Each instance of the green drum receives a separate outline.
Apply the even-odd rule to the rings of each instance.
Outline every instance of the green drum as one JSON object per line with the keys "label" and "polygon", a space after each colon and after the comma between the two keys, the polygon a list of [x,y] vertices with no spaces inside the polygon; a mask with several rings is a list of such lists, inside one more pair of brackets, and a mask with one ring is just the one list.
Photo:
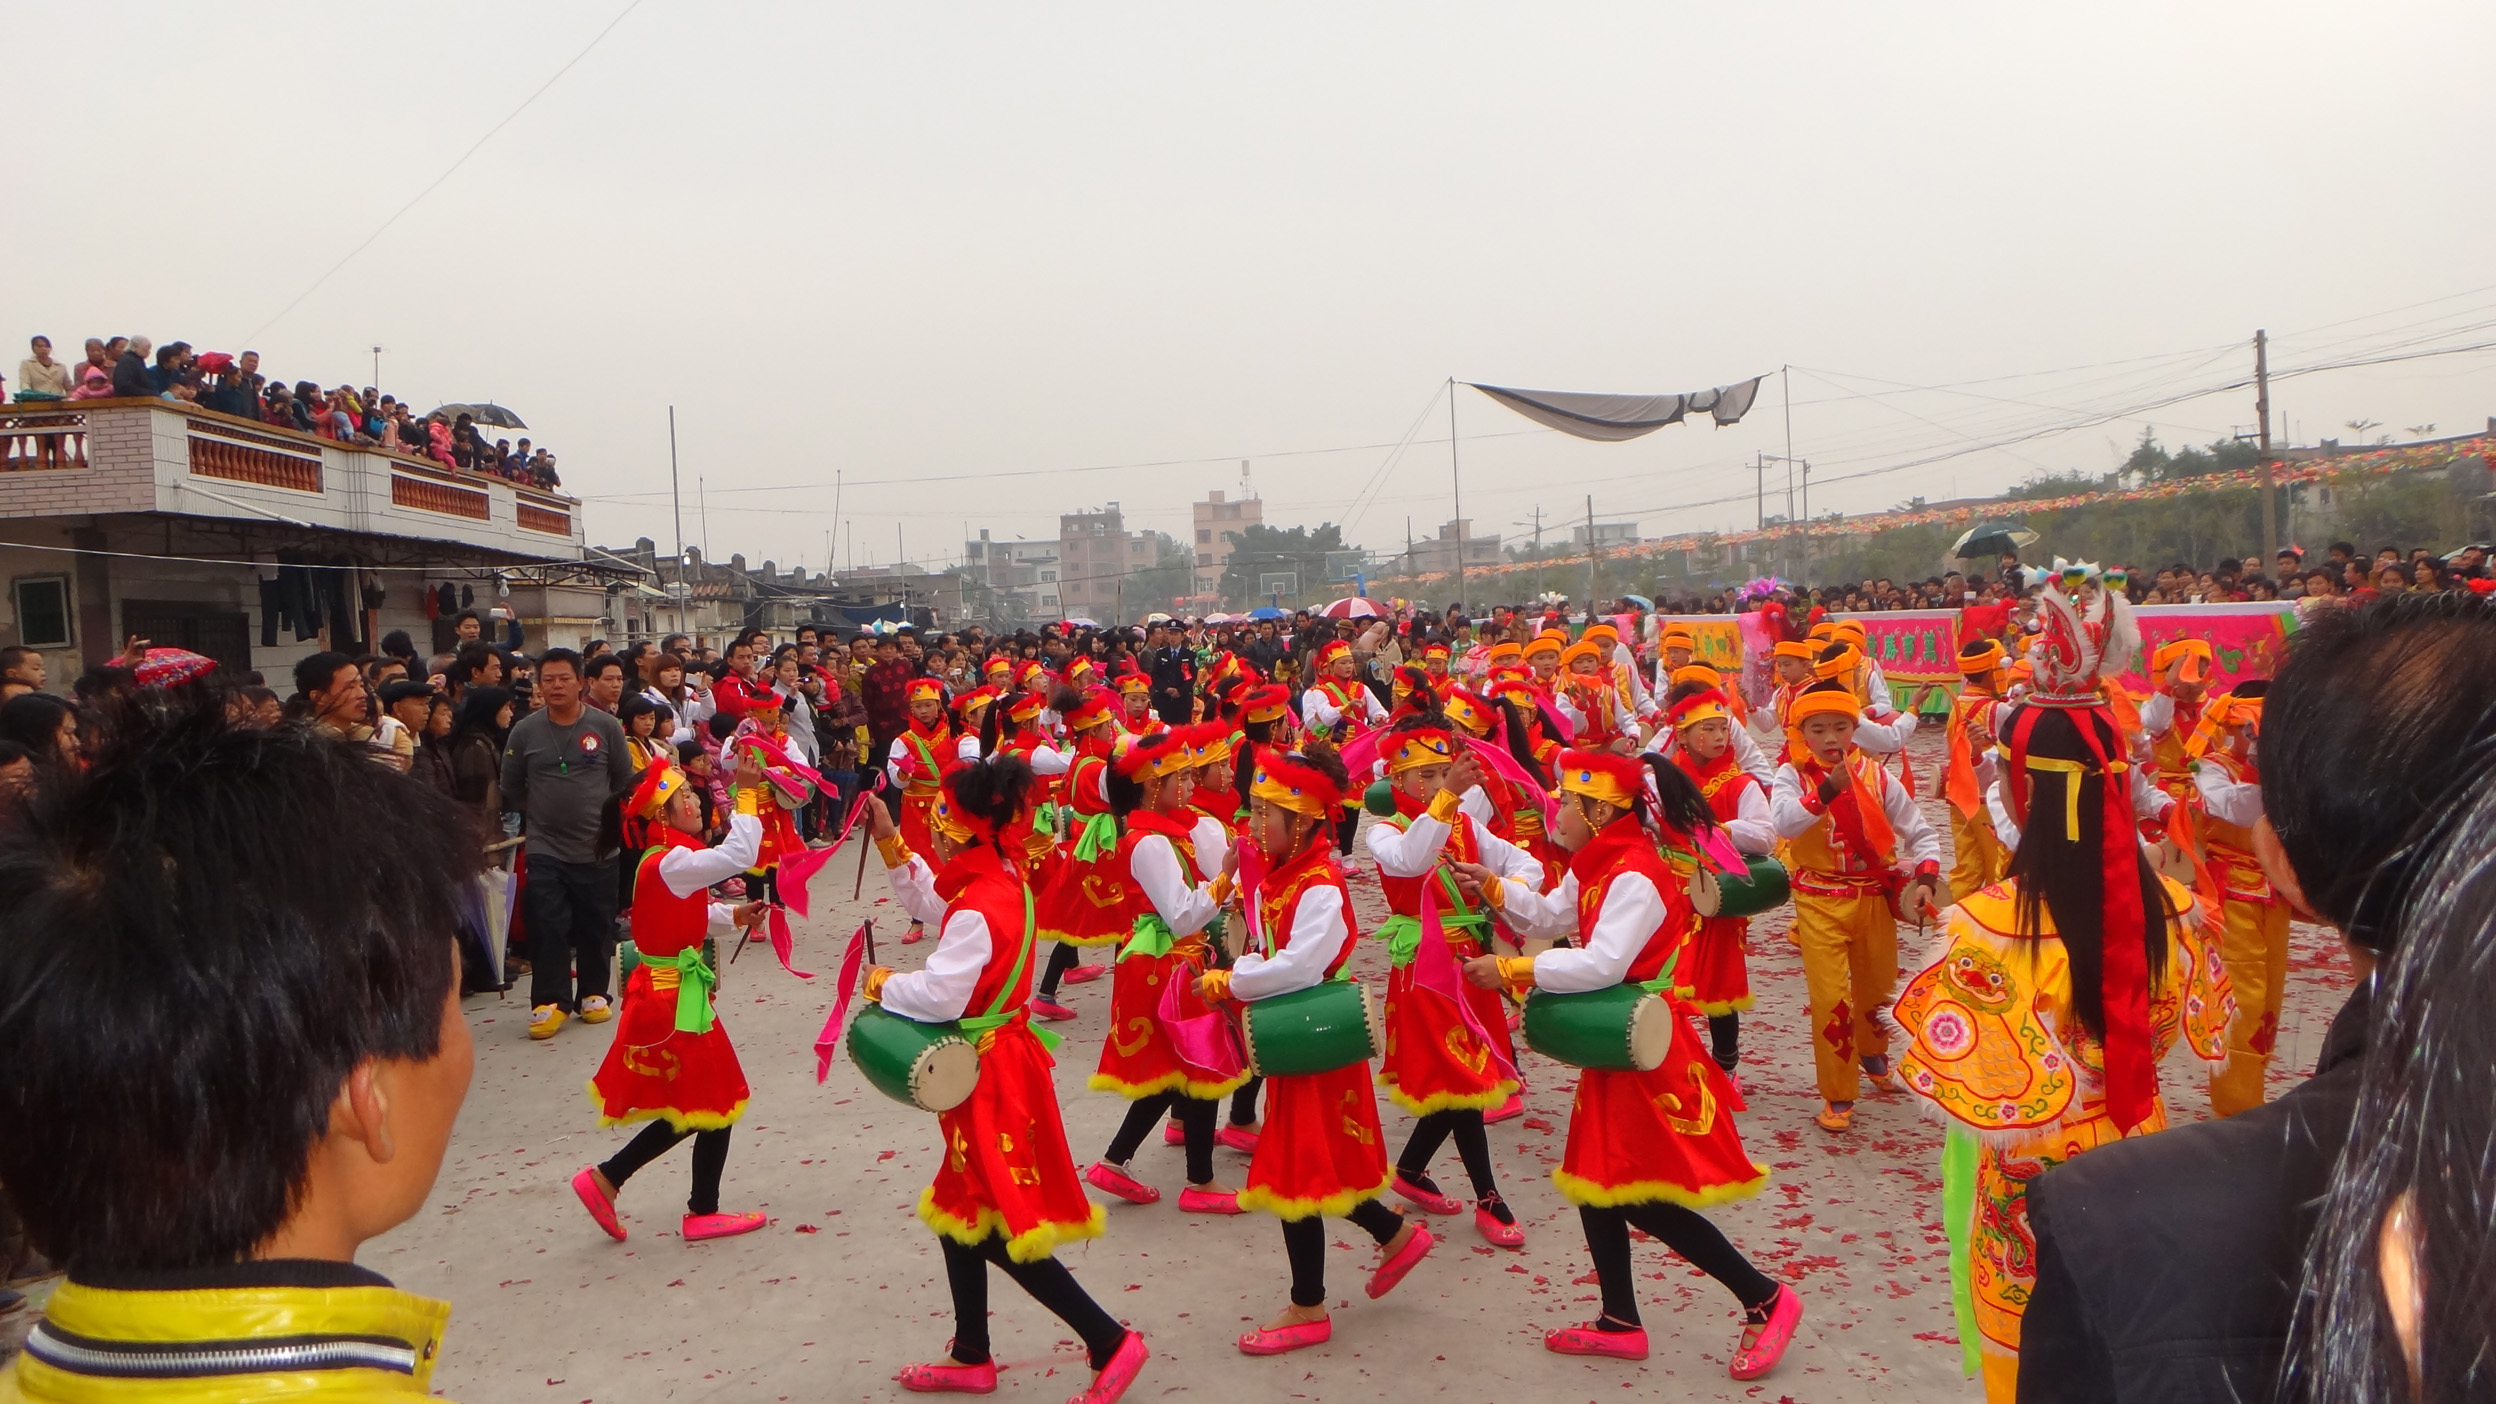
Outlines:
{"label": "green drum", "polygon": [[1368,786],[1363,795],[1363,807],[1369,814],[1379,817],[1392,817],[1396,812],[1392,783],[1380,779]]}
{"label": "green drum", "polygon": [[1298,1076],[1330,1072],[1374,1059],[1385,1046],[1383,1010],[1356,981],[1325,981],[1314,987],[1244,1004],[1243,1037],[1250,1070],[1258,1076]]}
{"label": "green drum", "polygon": [[852,1059],[874,1088],[899,1102],[941,1115],[968,1100],[980,1074],[977,1050],[955,1023],[932,1024],[908,1019],[869,1002],[854,1015],[847,1034],[847,1048]]}
{"label": "green drum", "polygon": [[1690,891],[1694,909],[1703,917],[1745,918],[1772,910],[1789,900],[1789,874],[1779,859],[1769,855],[1747,856],[1749,864],[1747,875],[1721,875],[1703,867],[1692,873]]}
{"label": "green drum", "polygon": [[1534,993],[1524,1004],[1523,1032],[1528,1046],[1546,1057],[1584,1069],[1649,1072],[1663,1063],[1672,1035],[1670,1008],[1665,1000],[1635,984],[1625,984],[1583,993]]}

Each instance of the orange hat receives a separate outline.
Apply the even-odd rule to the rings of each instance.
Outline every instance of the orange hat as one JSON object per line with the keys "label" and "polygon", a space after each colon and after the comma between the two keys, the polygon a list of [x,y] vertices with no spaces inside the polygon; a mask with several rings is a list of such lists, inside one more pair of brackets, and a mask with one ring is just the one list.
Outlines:
{"label": "orange hat", "polygon": [[1565,635],[1556,630],[1547,629],[1536,635],[1530,642],[1523,646],[1522,653],[1529,659],[1547,653],[1558,655],[1564,653],[1569,643]]}
{"label": "orange hat", "polygon": [[1295,757],[1266,750],[1259,753],[1256,773],[1251,784],[1251,795],[1308,817],[1330,818],[1343,802],[1343,789],[1324,774]]}
{"label": "orange hat", "polygon": [[1631,809],[1646,783],[1646,772],[1642,763],[1636,759],[1606,751],[1571,751],[1560,763],[1559,787],[1563,792],[1581,794],[1607,804]]}
{"label": "orange hat", "polygon": [[1121,752],[1113,763],[1120,775],[1139,781],[1167,776],[1190,767],[1192,760],[1184,729],[1171,729],[1137,737]]}
{"label": "orange hat", "polygon": [[2206,639],[2184,638],[2175,640],[2158,648],[2152,655],[2152,669],[2161,679],[2191,683],[2204,682],[2210,674],[2214,659],[2212,647]]}
{"label": "orange hat", "polygon": [[1123,695],[1149,694],[1151,687],[1150,677],[1140,672],[1128,672],[1117,676],[1114,684],[1118,692]]}
{"label": "orange hat", "polygon": [[1390,775],[1425,766],[1450,764],[1455,760],[1454,739],[1450,732],[1435,726],[1390,732],[1384,739],[1380,752]]}
{"label": "orange hat", "polygon": [[1696,681],[1713,688],[1721,688],[1723,684],[1722,674],[1712,666],[1704,663],[1693,662],[1670,672],[1669,681],[1673,686]]}
{"label": "orange hat", "polygon": [[626,809],[629,814],[644,819],[657,819],[667,803],[691,782],[683,769],[661,760],[646,771],[627,802]]}
{"label": "orange hat", "polygon": [[1454,723],[1472,736],[1483,737],[1488,736],[1495,724],[1496,718],[1485,699],[1470,691],[1453,687],[1442,701],[1442,712]]}
{"label": "orange hat", "polygon": [[1288,714],[1290,695],[1288,688],[1278,684],[1257,687],[1247,691],[1238,699],[1242,720],[1249,723],[1268,723],[1279,720]]}
{"label": "orange hat", "polygon": [[1585,629],[1580,637],[1580,642],[1600,642],[1608,646],[1619,645],[1620,639],[1617,627],[1607,622],[1598,622]]}
{"label": "orange hat", "polygon": [[1833,638],[1849,640],[1860,650],[1868,651],[1868,634],[1865,626],[1859,619],[1841,618],[1832,621],[1829,627]]}
{"label": "orange hat", "polygon": [[1660,645],[1667,648],[1676,646],[1696,652],[1695,636],[1687,626],[1676,624],[1664,629],[1660,637]]}
{"label": "orange hat", "polygon": [[1813,664],[1816,677],[1826,680],[1849,680],[1863,661],[1863,654],[1850,644],[1834,657],[1818,660]]}
{"label": "orange hat", "polygon": [[1069,731],[1080,732],[1113,720],[1117,709],[1116,696],[1106,689],[1095,688],[1084,694],[1082,701],[1063,717]]}
{"label": "orange hat", "polygon": [[1820,649],[1811,642],[1805,641],[1788,640],[1778,642],[1773,646],[1772,655],[1777,658],[1794,658],[1809,663],[1816,662]]}
{"label": "orange hat", "polygon": [[1731,721],[1732,717],[1728,700],[1721,691],[1712,689],[1685,696],[1668,710],[1668,721],[1676,732],[1703,721],[1720,718]]}
{"label": "orange hat", "polygon": [[1609,662],[1608,652],[1599,642],[1582,639],[1563,650],[1561,656],[1562,669],[1573,669],[1574,663],[1582,658],[1594,660],[1599,666]]}
{"label": "orange hat", "polygon": [[1523,649],[1521,645],[1512,641],[1503,641],[1492,646],[1488,651],[1486,661],[1490,667],[1496,668],[1504,664],[1514,664],[1522,661]]}
{"label": "orange hat", "polygon": [[1351,657],[1350,645],[1341,639],[1331,641],[1319,649],[1314,661],[1314,666],[1321,670],[1331,667],[1335,662]]}
{"label": "orange hat", "polygon": [[907,702],[913,704],[922,700],[933,700],[941,703],[944,699],[944,689],[941,680],[930,677],[921,677],[910,680],[906,687],[905,696]]}
{"label": "orange hat", "polygon": [[1787,714],[1787,729],[1792,736],[1799,738],[1802,722],[1810,716],[1826,714],[1846,716],[1861,721],[1861,703],[1848,691],[1842,687],[1823,688],[1815,686],[1797,695],[1789,706]]}

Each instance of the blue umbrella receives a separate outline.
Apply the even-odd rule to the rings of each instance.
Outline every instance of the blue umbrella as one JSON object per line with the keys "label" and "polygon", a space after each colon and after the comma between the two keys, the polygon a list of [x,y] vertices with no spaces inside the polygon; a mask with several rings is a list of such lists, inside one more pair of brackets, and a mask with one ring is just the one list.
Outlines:
{"label": "blue umbrella", "polygon": [[1269,620],[1289,618],[1289,612],[1270,606],[1256,607],[1248,611],[1246,617],[1251,620]]}

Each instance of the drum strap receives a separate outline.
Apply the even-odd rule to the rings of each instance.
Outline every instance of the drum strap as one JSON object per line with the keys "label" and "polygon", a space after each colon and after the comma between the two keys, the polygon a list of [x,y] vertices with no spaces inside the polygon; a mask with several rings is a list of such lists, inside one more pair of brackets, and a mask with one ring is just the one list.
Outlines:
{"label": "drum strap", "polygon": [[[1028,964],[1036,942],[1035,904],[1031,889],[1027,883],[1022,886],[1024,913],[1024,929],[1015,962],[988,1009],[981,1015],[965,1017],[958,1022],[966,1037],[978,1044],[988,1034],[1010,1022],[1025,1012],[1019,1008],[1007,1013],[1006,1007]],[[1034,1032],[1045,1048],[1054,1051],[1061,1041],[1051,1030],[1035,1027]]]}

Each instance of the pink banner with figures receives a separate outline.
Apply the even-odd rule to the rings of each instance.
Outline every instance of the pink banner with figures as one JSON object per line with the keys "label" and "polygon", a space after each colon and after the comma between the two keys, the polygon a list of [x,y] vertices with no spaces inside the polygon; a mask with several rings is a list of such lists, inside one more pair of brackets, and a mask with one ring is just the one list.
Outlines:
{"label": "pink banner with figures", "polygon": [[1959,682],[1957,665],[1959,612],[1954,610],[1915,610],[1842,614],[1838,616],[1864,625],[1869,655],[1889,681],[1921,684]]}
{"label": "pink banner with figures", "polygon": [[2293,601],[2226,604],[2145,606],[2136,609],[2143,639],[2142,661],[2136,670],[2121,677],[2124,686],[2137,695],[2146,695],[2155,686],[2148,675],[2148,659],[2158,648],[2181,638],[2199,638],[2210,642],[2214,660],[2210,691],[2223,692],[2241,680],[2270,678],[2282,660],[2287,639],[2299,627]]}

